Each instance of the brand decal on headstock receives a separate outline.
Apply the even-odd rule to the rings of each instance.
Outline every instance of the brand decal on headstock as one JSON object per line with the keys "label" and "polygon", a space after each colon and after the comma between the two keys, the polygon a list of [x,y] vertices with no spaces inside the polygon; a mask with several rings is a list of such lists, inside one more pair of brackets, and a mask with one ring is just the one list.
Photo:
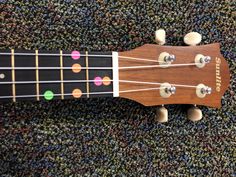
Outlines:
{"label": "brand decal on headstock", "polygon": [[216,91],[219,92],[220,92],[221,88],[221,75],[220,71],[221,59],[217,57],[216,57],[215,61],[216,59]]}

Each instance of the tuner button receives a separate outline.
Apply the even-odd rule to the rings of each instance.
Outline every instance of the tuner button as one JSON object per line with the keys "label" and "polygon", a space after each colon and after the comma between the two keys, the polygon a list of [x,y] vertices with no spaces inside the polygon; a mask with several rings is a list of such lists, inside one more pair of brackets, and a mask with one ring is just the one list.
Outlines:
{"label": "tuner button", "polygon": [[194,46],[200,43],[202,39],[202,38],[201,34],[200,34],[196,32],[191,32],[187,34],[184,36],[184,43],[191,46]]}
{"label": "tuner button", "polygon": [[202,111],[198,108],[194,106],[194,107],[189,108],[187,112],[187,115],[188,119],[194,122],[198,121],[202,119]]}
{"label": "tuner button", "polygon": [[162,29],[158,29],[160,30],[155,31],[155,38],[156,42],[160,45],[164,45],[165,43],[166,34],[165,30]]}
{"label": "tuner button", "polygon": [[157,108],[157,113],[156,120],[161,123],[167,122],[168,120],[168,110],[163,106],[159,108]]}

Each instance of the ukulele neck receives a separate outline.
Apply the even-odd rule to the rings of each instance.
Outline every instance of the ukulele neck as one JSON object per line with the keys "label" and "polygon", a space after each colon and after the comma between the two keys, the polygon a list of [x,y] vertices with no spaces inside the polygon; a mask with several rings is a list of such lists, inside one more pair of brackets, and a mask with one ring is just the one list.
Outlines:
{"label": "ukulele neck", "polygon": [[7,51],[0,51],[0,97],[1,101],[16,101],[25,100],[38,101],[43,100],[66,99],[100,97],[115,97],[119,96],[118,65],[118,52],[82,52],[74,51],[70,52],[60,51],[55,52],[33,51],[25,51],[9,50]]}

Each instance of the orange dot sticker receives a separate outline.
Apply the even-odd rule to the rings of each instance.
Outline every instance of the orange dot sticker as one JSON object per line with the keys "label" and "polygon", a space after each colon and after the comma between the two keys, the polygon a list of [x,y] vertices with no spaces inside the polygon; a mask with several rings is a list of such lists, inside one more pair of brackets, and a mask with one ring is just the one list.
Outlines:
{"label": "orange dot sticker", "polygon": [[72,69],[73,72],[75,73],[79,73],[81,70],[81,65],[79,64],[73,64]]}
{"label": "orange dot sticker", "polygon": [[104,85],[108,86],[109,84],[110,86],[111,80],[108,76],[107,76],[105,76],[102,80]]}
{"label": "orange dot sticker", "polygon": [[82,91],[79,89],[74,89],[72,93],[73,97],[76,98],[80,98],[82,95]]}

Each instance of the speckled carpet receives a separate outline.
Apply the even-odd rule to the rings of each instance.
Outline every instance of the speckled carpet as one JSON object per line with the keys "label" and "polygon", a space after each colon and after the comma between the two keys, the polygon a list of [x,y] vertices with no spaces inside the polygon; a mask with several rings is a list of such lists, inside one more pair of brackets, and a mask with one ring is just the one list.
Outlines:
{"label": "speckled carpet", "polygon": [[37,103],[25,102],[13,104],[0,104],[0,172],[1,176],[124,176],[236,176],[236,97],[235,93],[236,87],[236,0],[191,0],[187,1],[163,0],[138,1],[93,0],[89,1],[81,0],[38,0],[0,0],[0,49],[12,48],[31,49],[74,49],[100,51],[114,51],[128,50],[146,43],[154,43],[154,31],[159,27],[167,30],[167,45],[183,45],[183,35],[191,31],[197,31],[203,35],[202,44],[221,42],[221,52],[230,65],[231,79],[231,86],[222,99],[223,108],[217,109],[202,107],[204,117],[201,121],[194,123],[187,120],[184,106],[169,105],[169,122],[164,124],[154,122],[156,107],[145,107],[137,103],[118,98],[41,102]]}

